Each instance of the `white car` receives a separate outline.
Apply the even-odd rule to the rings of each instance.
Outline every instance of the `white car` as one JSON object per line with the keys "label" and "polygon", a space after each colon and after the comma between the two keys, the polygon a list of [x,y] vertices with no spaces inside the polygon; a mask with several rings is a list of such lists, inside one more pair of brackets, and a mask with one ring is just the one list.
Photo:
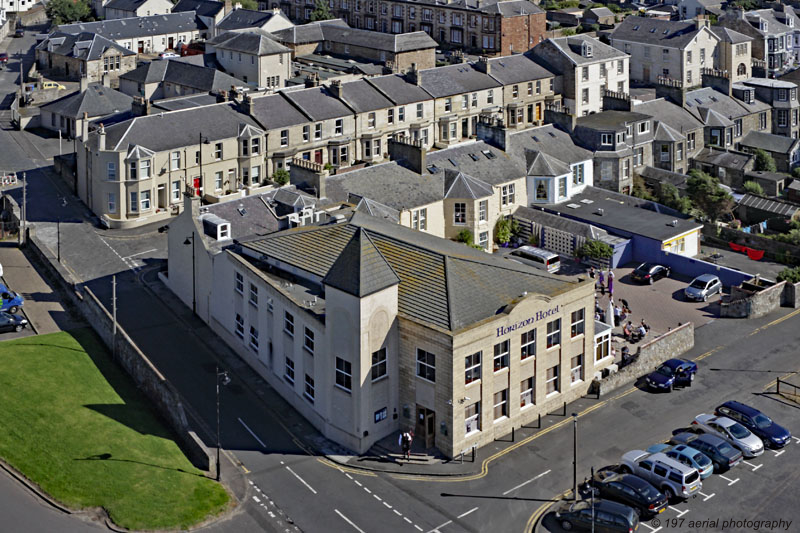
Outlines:
{"label": "white car", "polygon": [[708,414],[701,414],[696,416],[691,425],[698,426],[703,432],[718,436],[726,440],[742,452],[745,457],[756,457],[760,455],[764,452],[764,448],[763,441],[752,433],[742,425],[730,418]]}
{"label": "white car", "polygon": [[171,52],[163,52],[158,55],[159,59],[169,59],[176,58],[180,57],[179,54]]}

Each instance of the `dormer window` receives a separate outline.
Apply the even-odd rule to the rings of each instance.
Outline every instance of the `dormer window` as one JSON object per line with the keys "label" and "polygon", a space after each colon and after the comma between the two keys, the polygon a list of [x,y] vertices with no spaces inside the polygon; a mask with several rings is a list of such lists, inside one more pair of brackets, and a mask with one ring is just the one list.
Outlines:
{"label": "dormer window", "polygon": [[638,124],[638,132],[639,134],[648,133],[650,130],[650,125],[649,121],[645,121]]}
{"label": "dormer window", "polygon": [[588,58],[593,56],[593,54],[592,45],[584,42],[582,45],[582,56]]}
{"label": "dormer window", "polygon": [[759,25],[759,29],[764,32],[767,32],[768,30],[768,23],[765,21],[761,19],[760,18]]}
{"label": "dormer window", "polygon": [[609,133],[602,133],[601,136],[601,145],[608,146],[609,146],[613,145],[613,138],[614,138],[613,134]]}

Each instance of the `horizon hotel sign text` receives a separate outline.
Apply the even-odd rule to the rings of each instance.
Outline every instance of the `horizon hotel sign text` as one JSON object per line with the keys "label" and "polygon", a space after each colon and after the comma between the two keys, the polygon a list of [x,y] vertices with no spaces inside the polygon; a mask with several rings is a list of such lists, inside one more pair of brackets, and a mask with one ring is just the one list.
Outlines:
{"label": "horizon hotel sign text", "polygon": [[541,320],[559,313],[559,305],[557,305],[551,309],[538,311],[533,315],[523,320],[521,320],[511,325],[498,327],[496,331],[496,337],[499,337],[523,328]]}

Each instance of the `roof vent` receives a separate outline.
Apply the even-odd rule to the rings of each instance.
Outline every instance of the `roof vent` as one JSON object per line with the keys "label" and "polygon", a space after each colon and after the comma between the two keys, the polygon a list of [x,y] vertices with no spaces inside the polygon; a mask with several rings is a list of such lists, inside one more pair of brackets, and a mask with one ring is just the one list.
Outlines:
{"label": "roof vent", "polygon": [[603,216],[604,214],[604,209],[602,208],[598,208],[595,212],[596,215]]}
{"label": "roof vent", "polygon": [[247,213],[247,212],[243,205],[241,205],[237,207],[237,210],[241,216],[245,216]]}
{"label": "roof vent", "polygon": [[468,153],[469,157],[474,161],[478,161],[478,156],[474,153]]}
{"label": "roof vent", "polygon": [[668,223],[669,226],[676,227],[678,225],[678,221],[677,219],[673,219],[672,221]]}
{"label": "roof vent", "polygon": [[584,204],[592,204],[593,202],[593,200],[589,199],[581,199],[580,202]]}
{"label": "roof vent", "polygon": [[579,204],[571,203],[566,206],[572,209],[576,209],[580,208],[580,206]]}

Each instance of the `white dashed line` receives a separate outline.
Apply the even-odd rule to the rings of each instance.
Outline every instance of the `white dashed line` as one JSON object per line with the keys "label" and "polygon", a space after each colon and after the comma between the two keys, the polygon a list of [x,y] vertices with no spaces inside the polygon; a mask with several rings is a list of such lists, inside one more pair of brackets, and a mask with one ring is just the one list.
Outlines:
{"label": "white dashed line", "polygon": [[769,450],[772,451],[775,455],[775,457],[777,457],[783,454],[786,450],[785,449],[780,451],[773,450]]}
{"label": "white dashed line", "polygon": [[419,531],[423,531],[423,529],[419,526],[415,524],[414,523],[414,527]]}
{"label": "white dashed line", "polygon": [[253,495],[252,498],[256,503],[260,503],[261,501],[257,496]]}
{"label": "white dashed line", "polygon": [[402,516],[402,512],[401,514],[398,510],[394,509],[393,512],[399,516],[403,517]]}
{"label": "white dashed line", "polygon": [[475,507],[458,516],[457,518],[460,519],[465,517],[478,509],[478,507]]}
{"label": "white dashed line", "polygon": [[429,531],[428,533],[440,533],[439,530],[444,527],[452,523],[452,520],[450,520],[446,522]]}
{"label": "white dashed line", "polygon": [[410,524],[413,522],[409,519],[410,518],[405,517],[403,517],[404,520]]}
{"label": "white dashed line", "polygon": [[508,490],[501,494],[504,496],[530,483],[542,477],[550,472],[551,472],[551,470],[547,470],[531,479],[520,484]]}
{"label": "white dashed line", "polygon": [[384,500],[383,505],[390,509],[392,509],[392,506],[386,502]]}
{"label": "white dashed line", "polygon": [[367,493],[371,494],[372,492],[366,487],[364,487],[364,489]]}
{"label": "white dashed line", "polygon": [[358,480],[354,480],[355,484],[356,484],[360,487],[362,487],[362,485]]}
{"label": "white dashed line", "polygon": [[356,530],[361,533],[366,533],[349,519],[344,515],[337,509],[335,509],[335,512],[344,520]]}
{"label": "white dashed line", "polygon": [[373,497],[379,501],[382,501],[381,496],[380,498],[377,494],[373,494]]}
{"label": "white dashed line", "polygon": [[317,491],[313,489],[310,485],[291,469],[290,467],[286,466],[286,469],[291,473],[304,485],[314,494],[316,495]]}
{"label": "white dashed line", "polygon": [[347,478],[352,480],[353,479],[351,475],[349,473],[345,473],[345,475]]}

